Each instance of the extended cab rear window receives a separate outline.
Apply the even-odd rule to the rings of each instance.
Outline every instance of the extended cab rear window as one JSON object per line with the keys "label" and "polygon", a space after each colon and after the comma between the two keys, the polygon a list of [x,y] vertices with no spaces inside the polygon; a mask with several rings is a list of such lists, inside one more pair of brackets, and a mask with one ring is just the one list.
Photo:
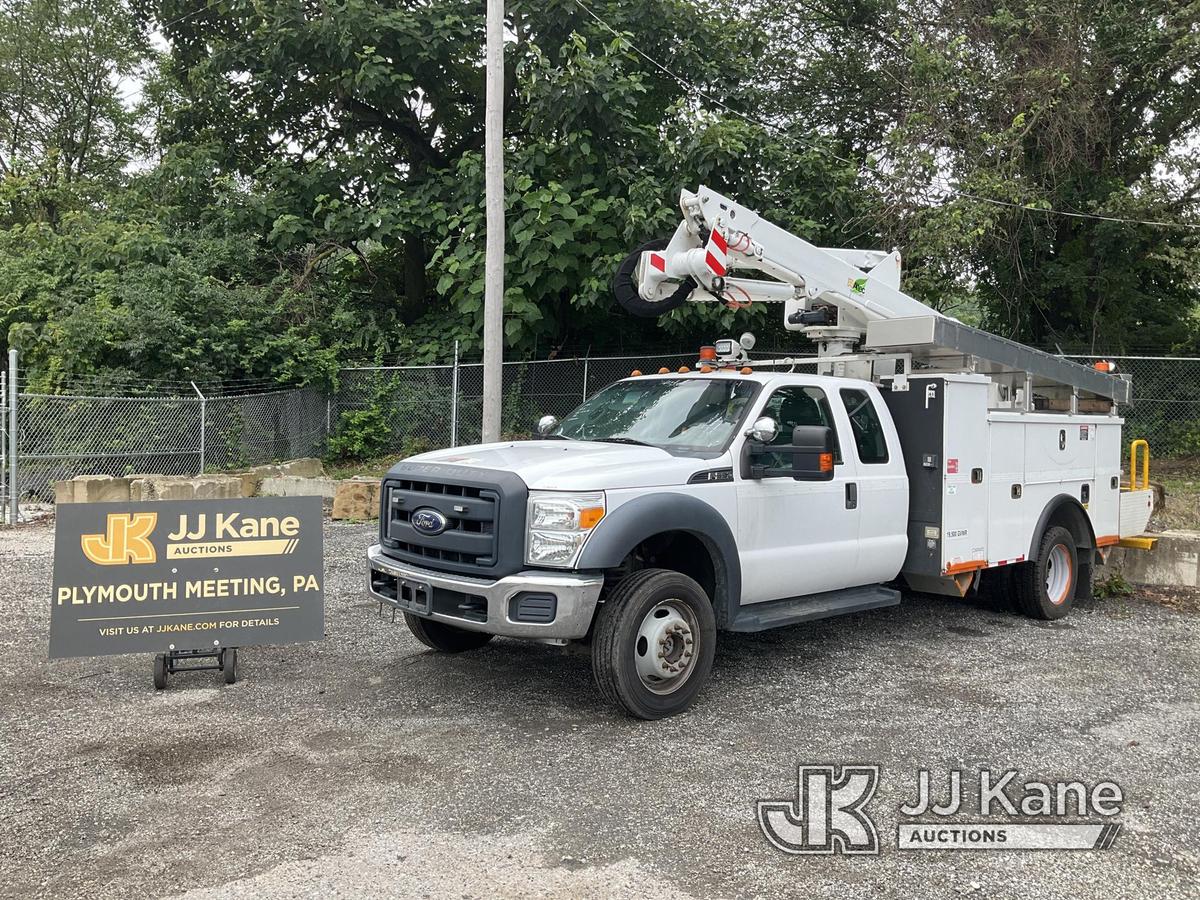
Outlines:
{"label": "extended cab rear window", "polygon": [[842,388],[839,393],[848,415],[860,462],[866,464],[876,464],[887,463],[889,459],[886,437],[876,410],[869,394],[865,391],[858,389]]}

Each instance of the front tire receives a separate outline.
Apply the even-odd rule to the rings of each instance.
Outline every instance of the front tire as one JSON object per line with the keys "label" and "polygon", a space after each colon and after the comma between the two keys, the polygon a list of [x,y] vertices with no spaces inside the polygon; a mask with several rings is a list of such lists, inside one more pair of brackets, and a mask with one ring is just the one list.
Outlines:
{"label": "front tire", "polygon": [[592,663],[595,680],[605,699],[622,707],[630,715],[647,720],[656,720],[682,712],[692,704],[709,678],[715,651],[716,627],[712,604],[702,588],[688,576],[665,569],[645,569],[621,579],[598,611],[592,643]]}
{"label": "front tire", "polygon": [[1073,535],[1066,528],[1056,526],[1048,529],[1042,537],[1036,559],[1023,565],[1013,578],[1017,603],[1021,612],[1032,618],[1054,620],[1065,617],[1072,607],[1079,577],[1078,553]]}
{"label": "front tire", "polygon": [[494,635],[460,628],[444,623],[405,613],[405,621],[412,634],[423,644],[433,650],[446,653],[458,653],[480,648],[490,641]]}

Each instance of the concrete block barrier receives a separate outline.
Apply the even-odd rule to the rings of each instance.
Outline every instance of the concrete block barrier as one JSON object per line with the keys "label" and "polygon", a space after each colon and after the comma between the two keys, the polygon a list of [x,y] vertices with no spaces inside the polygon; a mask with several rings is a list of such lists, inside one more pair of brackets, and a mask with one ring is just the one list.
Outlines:
{"label": "concrete block barrier", "polygon": [[1170,530],[1157,534],[1158,540],[1151,550],[1145,551],[1117,547],[1112,551],[1105,569],[1109,571],[1119,571],[1126,580],[1133,584],[1169,587],[1200,587],[1200,532],[1180,530]]}
{"label": "concrete block barrier", "polygon": [[381,479],[359,477],[338,482],[331,517],[335,520],[366,520],[377,518],[379,514]]}
{"label": "concrete block barrier", "polygon": [[327,499],[333,499],[336,493],[338,481],[327,477],[307,477],[290,475],[264,477],[258,489],[258,496],[282,496],[286,497],[309,496],[320,496]]}

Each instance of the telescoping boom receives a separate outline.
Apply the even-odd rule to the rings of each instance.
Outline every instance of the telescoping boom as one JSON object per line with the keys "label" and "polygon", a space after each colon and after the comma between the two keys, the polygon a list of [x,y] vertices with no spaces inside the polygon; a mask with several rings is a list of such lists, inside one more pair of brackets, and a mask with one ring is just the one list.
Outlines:
{"label": "telescoping boom", "polygon": [[[636,315],[658,316],[686,302],[720,302],[737,307],[759,302],[783,303],[786,329],[802,332],[817,344],[820,358],[832,360],[821,367],[836,374],[866,374],[884,354],[889,364],[897,360],[902,383],[914,362],[923,370],[975,372],[992,376],[1004,396],[1029,402],[1034,393],[1060,399],[1074,409],[1079,399],[1102,398],[1119,403],[1130,402],[1129,380],[969,327],[906,294],[900,288],[901,254],[897,251],[821,248],[766,221],[752,210],[702,185],[696,193],[683,189],[680,199],[682,219],[666,246],[650,243],[634,253],[618,271],[615,287],[618,301]],[[732,272],[759,274],[767,277],[740,277]]]}

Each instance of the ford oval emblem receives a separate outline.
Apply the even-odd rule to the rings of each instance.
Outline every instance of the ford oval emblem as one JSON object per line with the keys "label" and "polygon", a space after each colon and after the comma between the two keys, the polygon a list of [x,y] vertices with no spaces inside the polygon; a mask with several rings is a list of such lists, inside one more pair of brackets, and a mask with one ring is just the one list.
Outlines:
{"label": "ford oval emblem", "polygon": [[429,536],[435,536],[444,532],[449,524],[447,518],[440,511],[430,508],[421,508],[416,510],[411,514],[410,523],[414,530],[421,534]]}

